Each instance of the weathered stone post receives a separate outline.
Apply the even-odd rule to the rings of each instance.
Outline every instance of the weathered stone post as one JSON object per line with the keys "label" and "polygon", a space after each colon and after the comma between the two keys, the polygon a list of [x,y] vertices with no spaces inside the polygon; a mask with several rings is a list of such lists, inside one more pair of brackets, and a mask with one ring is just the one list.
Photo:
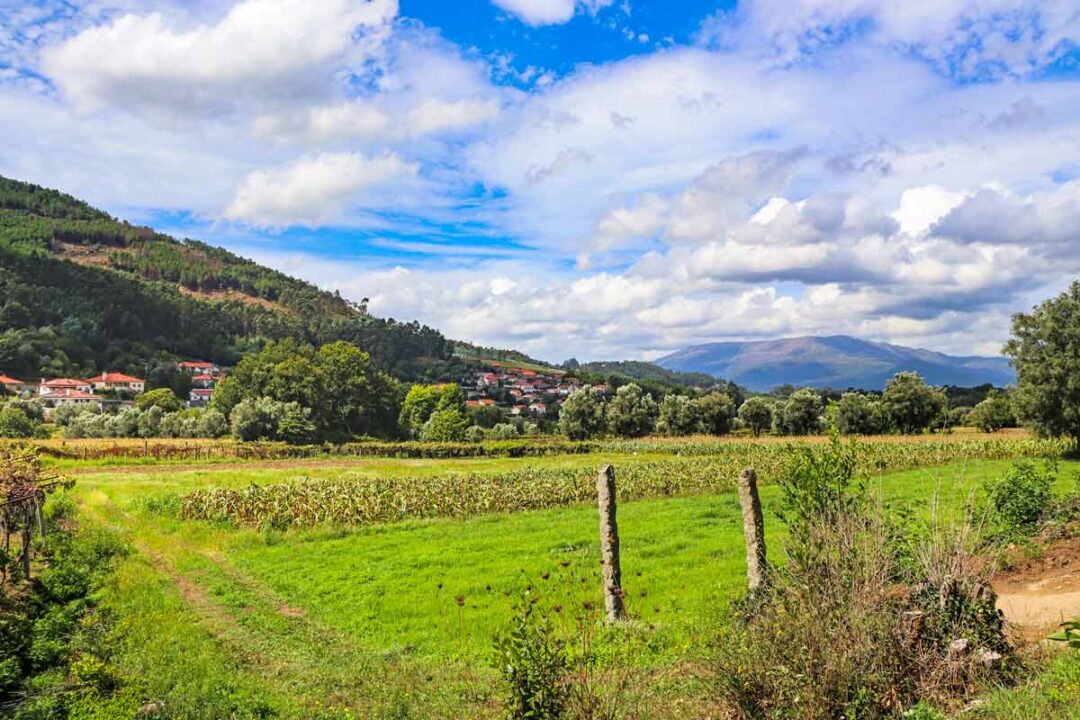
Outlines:
{"label": "weathered stone post", "polygon": [[748,468],[741,472],[738,483],[739,498],[742,510],[746,549],[748,588],[752,592],[767,584],[767,561],[762,508],[758,491],[756,471]]}
{"label": "weathered stone post", "polygon": [[625,614],[621,581],[621,569],[619,551],[619,541],[616,514],[616,495],[615,472],[613,466],[605,465],[600,469],[597,479],[597,488],[600,528],[600,543],[606,622],[615,622],[623,619]]}

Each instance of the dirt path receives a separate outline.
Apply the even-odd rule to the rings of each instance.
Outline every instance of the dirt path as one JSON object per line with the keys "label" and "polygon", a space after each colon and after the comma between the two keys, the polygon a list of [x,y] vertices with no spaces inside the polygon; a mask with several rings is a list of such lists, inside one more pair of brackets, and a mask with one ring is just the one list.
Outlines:
{"label": "dirt path", "polygon": [[1080,617],[1080,534],[1074,533],[1072,537],[1050,543],[1040,557],[1029,560],[995,578],[994,587],[998,594],[998,605],[1009,621],[1021,627],[1024,635],[1033,639],[1044,637],[1065,620]]}

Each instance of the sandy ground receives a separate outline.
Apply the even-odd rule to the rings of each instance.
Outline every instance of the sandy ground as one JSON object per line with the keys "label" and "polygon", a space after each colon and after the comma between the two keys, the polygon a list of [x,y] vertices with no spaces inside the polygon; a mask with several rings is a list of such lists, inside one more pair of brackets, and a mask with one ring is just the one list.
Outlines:
{"label": "sandy ground", "polygon": [[1080,533],[1074,532],[1071,537],[1051,542],[1039,557],[1024,562],[997,577],[993,585],[998,595],[998,605],[1009,621],[1022,627],[1028,637],[1044,637],[1056,629],[1061,622],[1080,617]]}

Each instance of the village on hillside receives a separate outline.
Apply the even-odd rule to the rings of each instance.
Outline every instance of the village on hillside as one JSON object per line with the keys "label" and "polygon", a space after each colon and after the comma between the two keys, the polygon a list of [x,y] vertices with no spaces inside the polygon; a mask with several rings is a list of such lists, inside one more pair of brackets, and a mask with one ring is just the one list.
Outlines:
{"label": "village on hillside", "polygon": [[[0,373],[0,386],[10,394],[34,396],[49,410],[65,406],[88,406],[100,409],[133,405],[133,398],[146,390],[146,380],[119,372],[104,372],[88,379],[72,378],[38,378],[34,381],[24,381]],[[224,376],[220,367],[213,363],[201,361],[183,361],[176,364],[177,369],[191,376],[191,388],[187,402],[188,407],[197,408],[205,407],[210,403],[217,385]]]}
{"label": "village on hillside", "polygon": [[[511,416],[533,416],[538,418],[552,413],[553,408],[561,406],[566,398],[581,387],[581,382],[575,378],[568,378],[559,371],[542,372],[493,362],[491,368],[477,374],[474,388],[467,388],[467,405],[471,407],[492,406],[506,410]],[[606,386],[599,385],[594,388],[602,393],[607,391]]]}

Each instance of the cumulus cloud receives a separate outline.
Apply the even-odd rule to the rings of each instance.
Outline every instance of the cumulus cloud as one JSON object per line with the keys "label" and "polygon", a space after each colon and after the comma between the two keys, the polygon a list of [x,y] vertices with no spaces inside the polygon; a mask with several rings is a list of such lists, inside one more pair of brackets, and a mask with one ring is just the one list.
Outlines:
{"label": "cumulus cloud", "polygon": [[941,2],[893,2],[889,0],[752,0],[740,3],[735,11],[719,11],[702,25],[701,40],[723,47],[758,48],[784,64],[857,38],[891,48],[897,46],[922,56],[946,73],[966,77],[1025,76],[1039,71],[1080,46],[1080,16],[1071,0],[945,0]]}
{"label": "cumulus cloud", "polygon": [[281,168],[254,171],[246,177],[223,214],[224,218],[256,226],[275,227],[294,225],[315,225],[338,219],[361,190],[372,188],[417,172],[417,166],[401,159],[396,153],[389,152],[373,159],[357,153],[324,154]]}
{"label": "cumulus cloud", "polygon": [[580,7],[593,14],[612,4],[615,0],[491,0],[496,6],[519,19],[526,24],[534,26],[557,25],[568,22],[575,15],[576,9]]}
{"label": "cumulus cloud", "polygon": [[218,110],[252,91],[272,87],[280,95],[302,94],[311,73],[348,50],[355,51],[354,35],[360,30],[375,46],[397,11],[397,0],[321,0],[316,4],[305,0],[245,0],[235,5],[217,22],[178,27],[173,18],[157,12],[146,15],[125,13],[106,25],[92,27],[42,53],[43,70],[57,82],[71,100],[86,110],[109,104],[155,112],[165,109],[181,114]]}
{"label": "cumulus cloud", "polygon": [[[523,349],[546,358],[651,356],[695,341],[840,331],[948,350],[994,352],[1007,331],[1009,313],[1039,300],[1080,269],[1077,249],[1080,86],[1072,79],[1032,80],[1075,42],[1075,16],[1064,3],[969,0],[901,4],[864,0],[752,0],[709,22],[702,42],[550,74],[526,91],[512,88],[502,61],[453,44],[414,20],[400,19],[391,0],[239,0],[234,3],[97,0],[0,18],[0,95],[1,171],[88,197],[120,215],[170,209],[232,221],[205,227],[206,240],[226,243],[254,229],[348,224],[377,255],[351,263],[293,254],[271,233],[262,233],[254,256],[356,298],[370,297],[377,313],[432,323],[452,337]],[[611,2],[498,0],[506,12],[532,25],[561,23]],[[393,251],[401,267],[382,265]]]}

